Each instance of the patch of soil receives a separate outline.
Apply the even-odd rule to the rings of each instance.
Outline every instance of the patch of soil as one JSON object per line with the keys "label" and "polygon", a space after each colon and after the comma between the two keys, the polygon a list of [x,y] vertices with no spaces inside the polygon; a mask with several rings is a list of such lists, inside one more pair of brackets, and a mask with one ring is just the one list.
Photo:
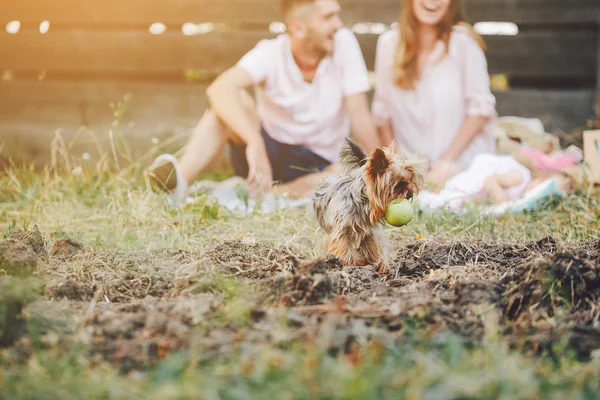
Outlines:
{"label": "patch of soil", "polygon": [[124,371],[154,363],[172,352],[189,347],[193,337],[192,328],[203,323],[205,316],[222,305],[223,300],[216,295],[203,294],[192,297],[169,301],[162,301],[153,297],[133,301],[127,304],[99,303],[94,311],[84,323],[85,329],[81,339],[91,346],[92,353],[101,359],[108,359],[120,364]]}
{"label": "patch of soil", "polygon": [[[122,366],[125,371],[154,363],[174,351],[182,350],[207,358],[235,350],[254,351],[265,343],[284,345],[297,340],[306,341],[330,352],[351,352],[358,338],[380,338],[384,340],[405,340],[409,337],[455,332],[475,347],[490,336],[503,335],[514,347],[537,353],[549,353],[563,343],[583,358],[600,348],[600,330],[597,313],[600,308],[600,242],[566,246],[549,237],[536,242],[498,245],[494,243],[414,241],[399,246],[394,257],[395,276],[380,276],[373,267],[344,267],[338,258],[328,256],[309,260],[286,249],[235,240],[217,244],[204,253],[164,250],[153,252],[98,252],[71,245],[67,238],[60,246],[54,245],[46,268],[42,269],[48,303],[60,303],[73,312],[69,319],[77,321],[77,333],[48,328],[43,332],[48,343],[55,343],[52,332],[59,332],[61,338],[69,335],[89,346],[94,359],[112,361]],[[34,245],[10,238],[38,258]],[[23,334],[11,335],[10,343]]]}
{"label": "patch of soil", "polygon": [[332,256],[310,260],[303,260],[301,256],[293,254],[288,249],[273,249],[263,245],[236,240],[222,243],[207,251],[205,255],[208,259],[226,270],[233,276],[246,278],[256,282],[260,287],[264,287],[264,299],[271,303],[289,306],[320,304],[329,302],[337,296],[363,292],[382,280],[381,276],[377,274],[374,268],[366,267],[352,267],[344,268],[340,260]]}
{"label": "patch of soil", "polygon": [[89,301],[96,295],[105,300],[117,303],[122,303],[137,299],[142,299],[148,296],[158,297],[169,296],[170,292],[174,287],[174,277],[177,271],[183,267],[177,260],[181,258],[181,252],[166,252],[162,251],[153,253],[141,252],[112,252],[101,251],[95,252],[82,253],[70,260],[64,258],[52,259],[51,266],[47,272],[49,276],[46,292],[53,298]]}

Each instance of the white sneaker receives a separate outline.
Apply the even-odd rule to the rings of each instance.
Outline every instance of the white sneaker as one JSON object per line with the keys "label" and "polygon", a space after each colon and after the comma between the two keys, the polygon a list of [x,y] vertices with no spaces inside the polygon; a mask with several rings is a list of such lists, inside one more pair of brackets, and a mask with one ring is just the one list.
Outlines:
{"label": "white sneaker", "polygon": [[150,179],[154,187],[161,191],[169,193],[168,198],[170,204],[180,204],[184,202],[188,186],[179,168],[178,161],[173,155],[167,154],[162,154],[155,159],[148,171]]}

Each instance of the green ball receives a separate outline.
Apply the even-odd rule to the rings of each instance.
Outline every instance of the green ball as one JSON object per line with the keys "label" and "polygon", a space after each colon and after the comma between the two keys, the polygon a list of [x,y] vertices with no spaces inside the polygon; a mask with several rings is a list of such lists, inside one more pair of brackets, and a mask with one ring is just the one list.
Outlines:
{"label": "green ball", "polygon": [[412,203],[406,199],[394,199],[388,206],[386,210],[386,220],[390,225],[398,227],[407,225],[414,217],[414,211]]}

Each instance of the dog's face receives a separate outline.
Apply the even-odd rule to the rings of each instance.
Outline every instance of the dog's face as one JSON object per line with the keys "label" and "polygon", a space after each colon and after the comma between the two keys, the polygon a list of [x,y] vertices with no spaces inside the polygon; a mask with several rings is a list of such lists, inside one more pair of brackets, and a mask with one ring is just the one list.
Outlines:
{"label": "dog's face", "polygon": [[367,196],[373,213],[372,218],[382,218],[385,214],[387,207],[392,200],[397,199],[410,199],[413,195],[418,193],[419,189],[423,182],[423,177],[416,169],[424,161],[419,159],[409,159],[400,154],[395,151],[395,147],[393,144],[388,148],[377,148],[367,160],[364,166]]}

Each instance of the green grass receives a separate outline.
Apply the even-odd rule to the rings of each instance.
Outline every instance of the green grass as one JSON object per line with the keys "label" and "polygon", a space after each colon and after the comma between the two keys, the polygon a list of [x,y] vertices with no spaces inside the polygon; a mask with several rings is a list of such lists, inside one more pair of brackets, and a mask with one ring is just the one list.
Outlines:
{"label": "green grass", "polygon": [[[287,346],[263,345],[234,347],[227,355],[198,354],[193,351],[172,354],[156,367],[128,374],[119,373],[119,366],[104,362],[96,365],[87,358],[85,348],[60,346],[41,349],[24,362],[12,349],[0,349],[0,399],[198,399],[251,399],[255,398],[346,399],[396,398],[417,399],[477,399],[598,398],[600,379],[600,360],[578,361],[566,351],[558,359],[536,358],[509,348],[501,339],[481,347],[471,347],[452,335],[421,337],[416,333],[410,340],[395,344],[375,339],[362,341],[351,355],[332,355],[310,342],[299,340]],[[225,239],[244,239],[271,246],[285,246],[305,256],[317,255],[323,236],[314,220],[305,210],[287,210],[267,216],[235,216],[205,199],[182,209],[169,208],[162,197],[149,190],[141,162],[121,168],[104,158],[94,166],[81,165],[65,156],[42,171],[13,167],[0,176],[0,230],[6,238],[16,227],[28,228],[35,225],[51,239],[68,236],[83,243],[86,247],[104,250],[150,250],[170,248],[199,251]],[[552,235],[560,242],[579,242],[599,239],[600,201],[595,193],[578,192],[547,204],[540,212],[499,218],[470,215],[460,217],[442,213],[428,217],[422,216],[405,228],[389,229],[390,235],[397,240],[421,236],[426,239],[469,241],[473,240],[522,242]],[[225,306],[206,323],[220,326],[248,324],[251,303],[245,283],[216,273],[202,290],[224,294]]]}

